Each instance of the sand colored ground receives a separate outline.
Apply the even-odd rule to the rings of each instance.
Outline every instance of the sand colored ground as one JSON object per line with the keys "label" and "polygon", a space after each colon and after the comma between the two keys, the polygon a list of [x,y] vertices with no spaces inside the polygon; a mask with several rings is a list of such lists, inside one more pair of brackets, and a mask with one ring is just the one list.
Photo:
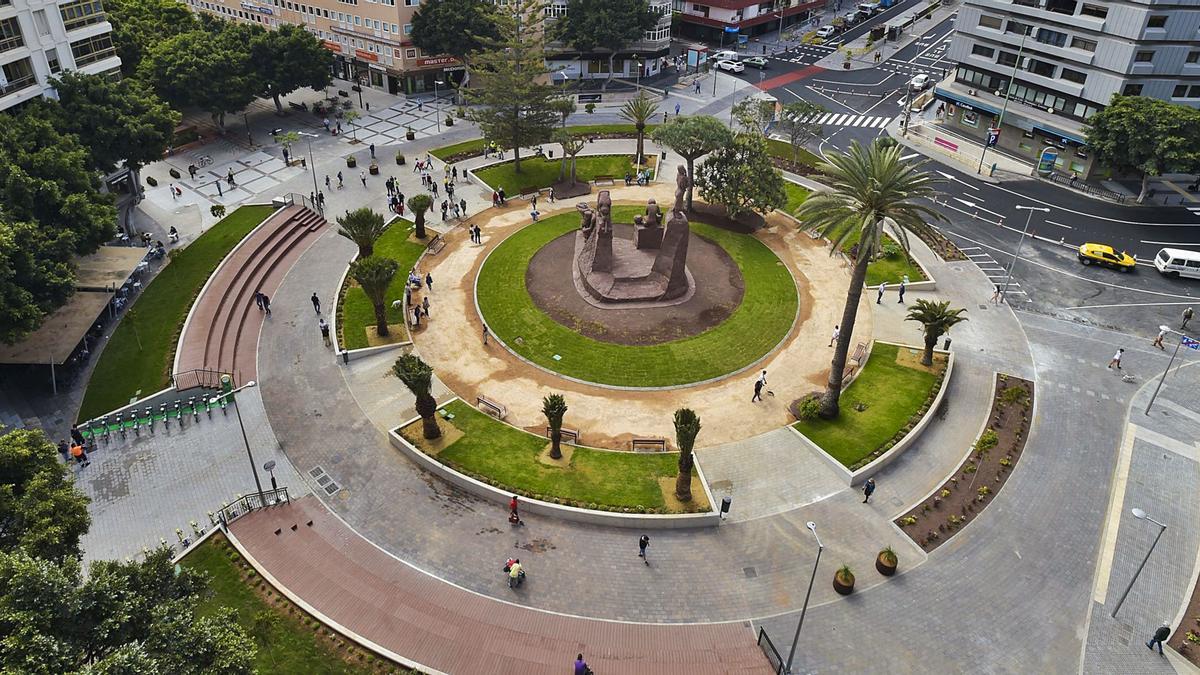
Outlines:
{"label": "sand colored ground", "polygon": [[[504,404],[508,410],[507,422],[522,428],[545,423],[540,411],[543,395],[562,392],[570,406],[563,425],[579,431],[584,445],[628,449],[630,437],[661,437],[673,440],[672,414],[678,407],[690,407],[698,413],[704,426],[696,444],[698,448],[751,437],[792,421],[786,406],[797,397],[823,387],[828,375],[832,350],[828,346],[833,328],[841,319],[850,271],[820,243],[798,231],[792,221],[776,213],[768,218],[768,227],[756,234],[789,267],[799,290],[799,316],[790,334],[777,349],[752,368],[712,383],[656,391],[619,390],[570,381],[524,362],[492,339],[486,348],[482,343],[482,326],[474,299],[474,286],[478,271],[489,250],[530,222],[528,201],[512,199],[507,207],[487,209],[470,220],[483,228],[483,245],[472,244],[465,227],[455,227],[444,235],[446,246],[437,256],[426,256],[420,264],[422,270],[431,272],[435,280],[429,325],[413,337],[417,352],[432,366],[437,377],[470,404],[479,393]],[[661,204],[673,203],[673,186],[660,184],[649,187],[612,187],[613,203],[641,203],[653,196]],[[871,316],[865,293],[855,332],[866,342],[872,334]],[[768,372],[768,390],[775,392],[760,402],[751,402],[754,380],[764,367]],[[538,208],[545,217],[574,208],[579,199],[563,200],[551,205],[542,199]],[[595,192],[586,199],[594,202]]]}

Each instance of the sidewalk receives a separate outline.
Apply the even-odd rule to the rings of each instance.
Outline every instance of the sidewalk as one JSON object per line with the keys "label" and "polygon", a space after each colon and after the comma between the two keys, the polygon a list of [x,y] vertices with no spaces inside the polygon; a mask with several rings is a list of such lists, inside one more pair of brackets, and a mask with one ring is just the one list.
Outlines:
{"label": "sidewalk", "polygon": [[[928,19],[920,19],[908,26],[899,39],[894,41],[882,40],[873,41],[871,49],[867,48],[870,32],[841,45],[837,50],[814,64],[828,70],[860,70],[877,67],[880,63],[888,61],[904,48],[922,38],[925,30],[934,27],[958,12],[960,6],[956,5],[939,5]],[[923,4],[898,14],[888,16],[883,25],[887,25],[904,17],[925,10]],[[854,54],[850,59],[850,68],[844,68],[847,49]],[[876,53],[882,53],[881,62],[873,60]]]}

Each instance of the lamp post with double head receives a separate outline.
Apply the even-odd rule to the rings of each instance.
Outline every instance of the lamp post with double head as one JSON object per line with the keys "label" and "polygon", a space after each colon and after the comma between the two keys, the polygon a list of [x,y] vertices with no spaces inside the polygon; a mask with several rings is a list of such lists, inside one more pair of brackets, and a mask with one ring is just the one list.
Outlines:
{"label": "lamp post with double head", "polygon": [[1159,327],[1161,332],[1177,335],[1181,338],[1177,343],[1170,360],[1167,366],[1164,370],[1160,378],[1144,412],[1145,415],[1149,415],[1151,409],[1164,383],[1166,375],[1174,364],[1180,348],[1184,342],[1184,338],[1189,338],[1184,333],[1170,329],[1167,325],[1160,325]]}
{"label": "lamp post with double head", "polygon": [[[311,145],[312,139],[319,138],[316,134],[301,131],[297,131],[298,135],[305,137],[307,139],[308,153],[308,163],[311,171],[314,187],[314,195],[318,195],[320,190],[315,169]],[[319,213],[323,214],[323,209],[319,198],[315,205]]]}
{"label": "lamp post with double head", "polygon": [[434,79],[435,90],[434,109],[435,120],[437,124],[437,128],[439,135],[441,131],[440,116],[438,106],[439,92],[439,88],[444,82],[440,80]]}

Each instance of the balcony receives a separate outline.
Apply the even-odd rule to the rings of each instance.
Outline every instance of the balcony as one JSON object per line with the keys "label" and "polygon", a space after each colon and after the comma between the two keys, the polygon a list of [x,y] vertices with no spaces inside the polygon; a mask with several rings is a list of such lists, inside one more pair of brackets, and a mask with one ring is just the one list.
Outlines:
{"label": "balcony", "polygon": [[19,26],[15,17],[7,19],[0,20],[0,53],[10,51],[21,47],[25,45]]}
{"label": "balcony", "polygon": [[0,66],[7,84],[0,85],[0,97],[8,95],[37,85],[38,83],[29,58],[25,58]]}

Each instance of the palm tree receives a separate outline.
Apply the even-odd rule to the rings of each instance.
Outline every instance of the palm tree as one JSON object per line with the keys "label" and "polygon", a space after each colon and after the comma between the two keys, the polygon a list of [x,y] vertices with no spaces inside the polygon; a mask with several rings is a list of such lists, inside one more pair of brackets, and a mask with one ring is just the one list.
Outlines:
{"label": "palm tree", "polygon": [[550,454],[551,459],[562,459],[560,446],[561,442],[561,431],[563,418],[568,409],[564,397],[560,394],[552,394],[544,397],[542,411],[550,428],[552,446]]}
{"label": "palm tree", "polygon": [[385,306],[387,291],[399,268],[399,263],[393,259],[382,257],[371,256],[354,261],[350,266],[349,275],[358,283],[373,306],[376,319],[377,334],[381,337],[385,337],[389,335]]}
{"label": "palm tree", "polygon": [[637,134],[637,165],[644,164],[644,143],[646,123],[658,112],[658,103],[646,96],[645,91],[640,91],[638,96],[626,102],[620,111],[620,116],[634,124]]}
{"label": "palm tree", "polygon": [[678,472],[675,494],[680,501],[691,501],[691,475],[694,463],[694,458],[692,452],[693,445],[701,427],[699,418],[693,410],[686,408],[680,408],[674,412],[674,423],[676,434],[676,443],[679,449]]}
{"label": "palm tree", "polygon": [[413,354],[409,354],[399,358],[394,364],[392,370],[393,374],[403,382],[416,398],[415,408],[423,423],[423,438],[430,440],[441,437],[441,432],[436,419],[437,404],[431,393],[432,379],[432,369],[419,357]]}
{"label": "palm tree", "polygon": [[829,419],[837,418],[844,371],[868,264],[878,251],[885,228],[907,251],[908,241],[905,228],[917,232],[931,229],[926,220],[943,220],[942,214],[918,200],[934,196],[935,179],[915,165],[900,161],[901,146],[887,148],[876,142],[865,148],[854,142],[845,154],[833,153],[818,167],[831,191],[814,193],[796,210],[796,216],[804,223],[803,227],[815,229],[832,241],[831,256],[849,239],[858,236],[859,250],[852,272],[841,323],[841,330],[832,362],[827,388],[821,399],[820,418]]}
{"label": "palm tree", "polygon": [[368,208],[362,207],[349,212],[344,216],[336,219],[339,226],[338,234],[354,242],[358,247],[358,258],[364,258],[371,257],[374,244],[387,228],[384,217]]}
{"label": "palm tree", "polygon": [[415,228],[415,236],[419,239],[424,239],[427,235],[425,227],[425,214],[432,207],[433,203],[432,197],[426,194],[418,194],[408,199],[408,205],[413,213]]}
{"label": "palm tree", "polygon": [[949,309],[949,301],[937,302],[920,299],[910,306],[905,320],[920,322],[923,326],[925,347],[921,362],[924,366],[932,366],[932,355],[938,339],[949,331],[954,325],[969,319],[960,315],[966,311],[966,308]]}

